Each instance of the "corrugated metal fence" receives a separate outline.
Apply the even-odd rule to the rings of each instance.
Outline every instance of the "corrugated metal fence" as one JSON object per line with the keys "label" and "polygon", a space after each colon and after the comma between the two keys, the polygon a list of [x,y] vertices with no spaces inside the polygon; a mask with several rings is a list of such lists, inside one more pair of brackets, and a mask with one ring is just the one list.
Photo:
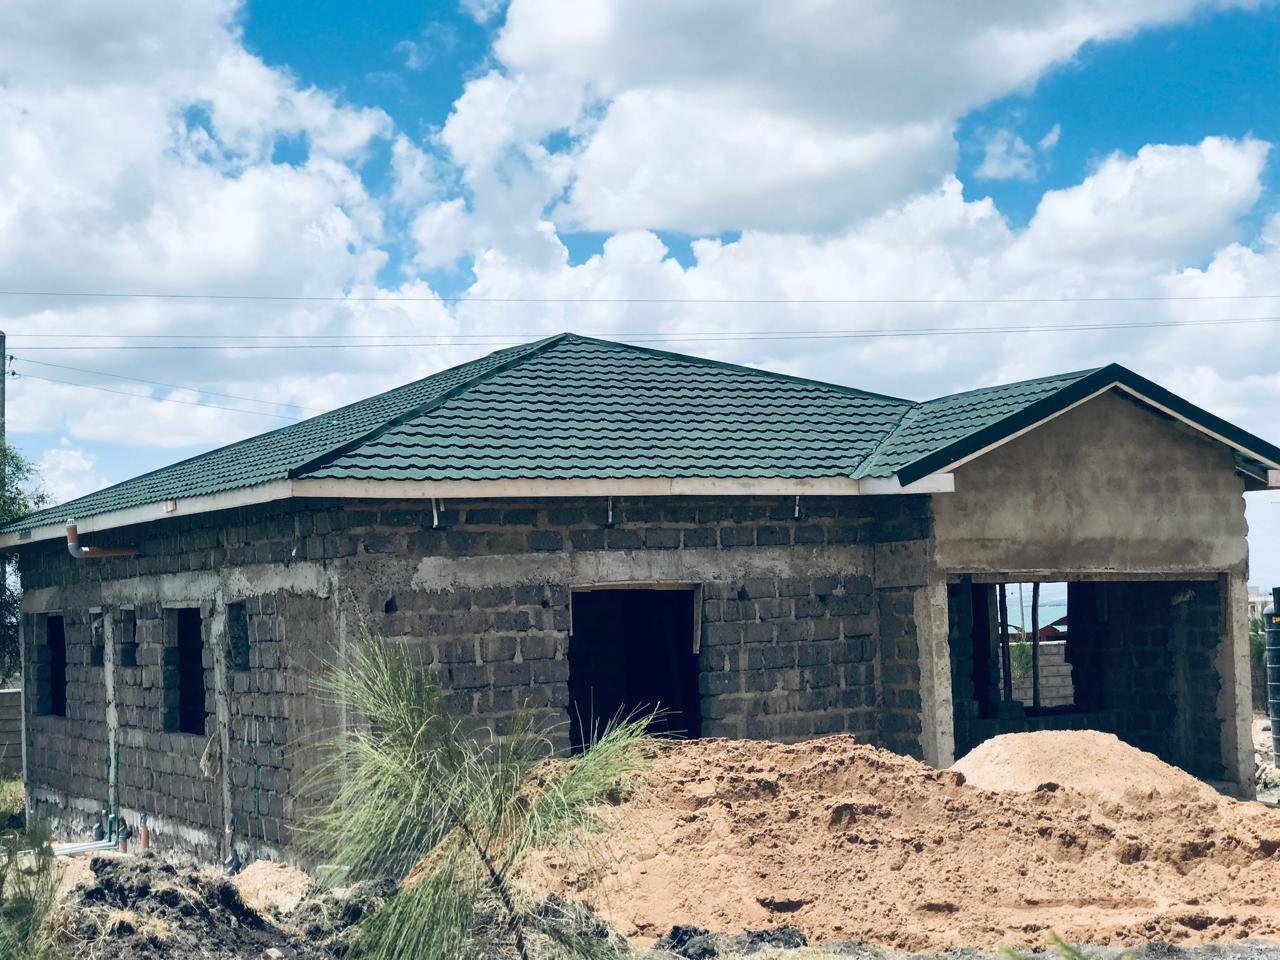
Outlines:
{"label": "corrugated metal fence", "polygon": [[21,691],[17,689],[0,690],[0,776],[8,777],[20,774],[22,769],[21,750]]}

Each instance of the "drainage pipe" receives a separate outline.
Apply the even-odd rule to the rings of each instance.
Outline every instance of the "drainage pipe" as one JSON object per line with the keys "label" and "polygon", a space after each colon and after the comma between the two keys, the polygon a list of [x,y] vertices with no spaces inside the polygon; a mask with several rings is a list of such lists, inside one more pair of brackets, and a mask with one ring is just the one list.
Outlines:
{"label": "drainage pipe", "polygon": [[69,519],[66,525],[67,548],[71,556],[77,559],[89,559],[115,557],[138,557],[140,552],[138,547],[105,548],[99,547],[80,546],[77,525],[75,519]]}

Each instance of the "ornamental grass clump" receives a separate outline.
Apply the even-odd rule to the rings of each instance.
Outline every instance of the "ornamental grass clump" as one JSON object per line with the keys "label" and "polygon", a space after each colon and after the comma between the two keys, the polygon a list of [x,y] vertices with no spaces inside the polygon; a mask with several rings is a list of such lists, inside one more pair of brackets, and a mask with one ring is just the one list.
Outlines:
{"label": "ornamental grass clump", "polygon": [[306,842],[343,883],[394,878],[398,892],[359,925],[353,946],[358,955],[372,959],[455,960],[459,957],[615,957],[625,949],[588,914],[559,900],[534,898],[515,881],[531,854],[572,847],[589,855],[602,828],[598,805],[635,786],[651,754],[647,716],[617,719],[575,757],[554,757],[550,729],[523,715],[505,736],[478,735],[448,715],[442,690],[401,645],[365,637],[338,667],[329,669],[320,684],[323,695],[349,720],[330,744],[317,778],[318,795],[330,798],[305,830]]}
{"label": "ornamental grass clump", "polygon": [[61,868],[52,849],[48,832],[37,826],[23,832],[11,832],[0,836],[0,960],[53,960],[57,954],[47,934],[46,923],[56,904],[61,876]]}

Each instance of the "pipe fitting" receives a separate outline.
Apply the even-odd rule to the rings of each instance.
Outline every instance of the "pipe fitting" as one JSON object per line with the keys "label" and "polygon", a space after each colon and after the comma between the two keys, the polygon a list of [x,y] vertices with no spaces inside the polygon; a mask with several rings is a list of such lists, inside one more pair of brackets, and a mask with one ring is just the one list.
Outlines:
{"label": "pipe fitting", "polygon": [[77,525],[75,519],[69,519],[66,526],[67,550],[74,559],[89,559],[119,557],[137,557],[141,553],[138,547],[107,548],[80,546]]}

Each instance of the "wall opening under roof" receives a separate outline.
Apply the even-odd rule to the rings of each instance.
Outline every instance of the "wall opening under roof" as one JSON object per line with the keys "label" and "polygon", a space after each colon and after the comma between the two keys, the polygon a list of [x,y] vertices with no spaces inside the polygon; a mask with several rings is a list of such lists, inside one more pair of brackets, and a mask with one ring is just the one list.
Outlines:
{"label": "wall opening under roof", "polygon": [[575,591],[572,596],[572,633],[568,647],[571,743],[575,752],[595,738],[610,720],[638,712],[661,711],[652,724],[653,732],[693,738],[700,736],[701,719],[695,625],[696,588],[679,589],[649,588],[594,589]]}
{"label": "wall opening under roof", "polygon": [[[1065,603],[1059,618],[1057,607],[1045,609],[1035,625],[1040,629],[1041,705],[1034,704],[1022,643],[1029,643],[1031,627],[1019,613],[1018,584],[957,579],[948,589],[953,704],[957,758],[988,738],[1005,733],[1050,729],[1095,729],[1105,731],[1209,781],[1227,779],[1217,705],[1221,682],[1215,668],[1215,654],[1224,632],[1217,581],[1138,580],[1116,581],[1083,580],[1041,585],[1041,590]],[[1049,676],[1056,662],[1045,653],[1059,640],[1070,687]],[[1068,688],[1071,702],[1056,702]],[[1057,624],[1057,635],[1050,637],[1045,628]],[[1030,585],[1021,585],[1024,602]]]}

